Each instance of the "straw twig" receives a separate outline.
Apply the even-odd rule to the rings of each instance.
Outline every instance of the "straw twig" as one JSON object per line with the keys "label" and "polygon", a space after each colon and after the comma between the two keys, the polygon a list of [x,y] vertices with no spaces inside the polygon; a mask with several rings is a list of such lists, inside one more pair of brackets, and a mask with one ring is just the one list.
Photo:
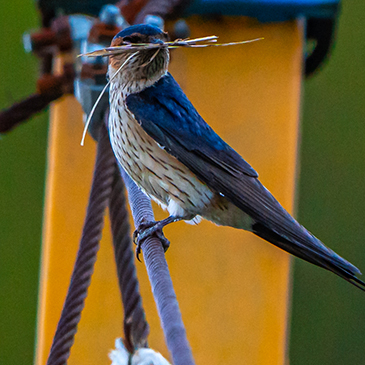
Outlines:
{"label": "straw twig", "polygon": [[153,49],[170,48],[199,48],[214,47],[229,46],[238,45],[255,42],[263,39],[264,38],[259,38],[248,40],[235,42],[223,43],[216,43],[218,38],[218,37],[213,35],[209,36],[191,39],[177,39],[177,40],[160,43],[129,43],[125,42],[118,46],[109,47],[99,50],[79,55],[79,56],[96,57],[102,57],[121,54],[123,53],[139,51]]}

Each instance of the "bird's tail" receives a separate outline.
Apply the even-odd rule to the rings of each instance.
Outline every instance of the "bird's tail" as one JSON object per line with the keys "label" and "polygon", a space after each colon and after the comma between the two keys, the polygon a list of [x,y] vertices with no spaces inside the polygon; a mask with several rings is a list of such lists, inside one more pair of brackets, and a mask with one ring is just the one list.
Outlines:
{"label": "bird's tail", "polygon": [[[300,258],[325,269],[331,271],[365,292],[365,283],[355,276],[361,274],[360,270],[349,262],[344,259],[331,250],[315,237],[307,231],[312,242],[309,248],[308,245],[303,246],[301,242],[294,242],[287,239],[261,223],[255,223],[252,227],[252,232],[258,236],[264,239],[282,249]],[[303,226],[302,229],[306,230]]]}

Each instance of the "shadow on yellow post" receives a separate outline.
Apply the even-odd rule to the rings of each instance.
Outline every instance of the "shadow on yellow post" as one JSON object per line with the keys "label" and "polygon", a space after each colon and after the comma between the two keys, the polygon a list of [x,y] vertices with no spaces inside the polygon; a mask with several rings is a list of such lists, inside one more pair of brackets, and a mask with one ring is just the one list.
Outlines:
{"label": "shadow on yellow post", "polygon": [[[303,36],[303,23],[299,21],[271,24],[261,24],[251,19],[241,18],[222,18],[218,21],[203,21],[197,17],[188,19],[192,37],[215,34],[224,42],[263,37],[262,41],[240,46],[211,49],[177,50],[173,52],[170,70],[204,119],[258,171],[261,180],[289,212],[293,212],[295,186],[302,64]],[[286,354],[290,289],[290,256],[249,233],[204,222],[195,227],[183,223],[172,224],[164,230],[171,243],[167,258],[193,353],[198,364],[287,364]],[[45,364],[66,293],[82,229],[95,155],[94,143],[89,138],[84,148],[79,147],[83,127],[81,109],[73,97],[66,97],[52,107],[45,215],[36,364]],[[107,354],[114,344],[114,339],[122,335],[122,311],[108,224],[105,229],[91,286],[68,364],[109,364]],[[137,263],[143,300],[151,330],[149,346],[168,356],[144,265]],[[158,220],[166,215],[158,213]]]}

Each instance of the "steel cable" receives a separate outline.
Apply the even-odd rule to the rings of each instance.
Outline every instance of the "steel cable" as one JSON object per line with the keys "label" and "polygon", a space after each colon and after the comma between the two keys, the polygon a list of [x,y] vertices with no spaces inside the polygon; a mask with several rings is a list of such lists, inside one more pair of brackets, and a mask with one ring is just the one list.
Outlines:
{"label": "steel cable", "polygon": [[132,353],[139,348],[147,346],[147,339],[149,332],[149,328],[142,305],[142,301],[139,290],[139,286],[134,263],[134,253],[132,249],[130,236],[129,215],[126,207],[125,186],[115,163],[116,173],[114,179],[109,205],[110,216],[113,238],[114,250],[117,268],[117,274],[122,297],[124,312],[124,342],[128,351]]}
{"label": "steel cable", "polygon": [[21,101],[13,104],[11,107],[0,112],[0,133],[6,133],[8,132],[22,122],[24,122],[35,114],[40,112],[44,109],[53,101],[59,98],[63,95],[63,91],[54,91],[56,92],[39,93],[32,95]]}
{"label": "steel cable", "polygon": [[70,351],[81,315],[93,271],[102,231],[104,218],[104,212],[110,198],[115,171],[115,159],[111,149],[107,132],[105,127],[102,127],[100,131],[98,147],[93,179],[85,221],[79,248],[69,288],[50,352],[47,365],[63,365],[67,363]]}
{"label": "steel cable", "polygon": [[[152,289],[168,348],[170,352],[174,365],[191,365],[195,364],[192,353],[186,334],[181,314],[172,282],[161,242],[157,237],[150,236],[142,243],[143,255]],[[123,178],[128,192],[128,196],[131,207],[135,225],[137,228],[142,223],[150,221],[154,221],[154,217],[150,200],[136,185],[121,167],[119,166]]]}

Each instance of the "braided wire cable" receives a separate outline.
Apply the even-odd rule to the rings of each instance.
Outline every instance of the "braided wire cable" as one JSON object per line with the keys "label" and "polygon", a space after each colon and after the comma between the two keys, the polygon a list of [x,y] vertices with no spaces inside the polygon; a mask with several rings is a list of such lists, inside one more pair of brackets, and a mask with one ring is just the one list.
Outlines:
{"label": "braided wire cable", "polygon": [[[178,303],[165,257],[163,248],[159,239],[154,236],[150,236],[142,243],[143,255],[152,289],[168,348],[172,358],[174,365],[194,365],[195,363],[187,337]],[[150,200],[137,186],[119,164],[120,171],[126,186],[134,220],[135,226],[139,227],[141,223],[154,221],[154,217]]]}
{"label": "braided wire cable", "polygon": [[[4,110],[0,111],[0,133],[4,133],[8,132],[37,113],[41,112],[44,109],[53,101],[57,100],[64,95],[73,93],[75,72],[73,64],[69,63],[64,63],[62,75],[58,75],[56,76],[50,73],[45,73],[38,79],[37,84],[38,92],[33,94],[19,102],[14,103],[12,106]],[[42,67],[43,71],[48,71],[52,64],[52,55],[45,55],[42,59]]]}
{"label": "braided wire cable", "polygon": [[147,346],[147,339],[149,332],[149,327],[146,321],[141,299],[134,261],[134,253],[131,246],[130,231],[129,220],[128,222],[129,215],[126,207],[125,186],[115,164],[116,173],[114,179],[109,205],[109,209],[113,239],[114,250],[117,268],[117,274],[122,297],[124,312],[124,343],[128,351],[132,353],[139,348]]}
{"label": "braided wire cable", "polygon": [[56,92],[41,93],[37,93],[32,95],[21,101],[14,104],[10,107],[0,112],[0,133],[6,133],[31,117],[35,114],[40,112],[44,109],[53,101],[59,98],[63,95],[63,91],[54,91]]}
{"label": "braided wire cable", "polygon": [[47,365],[63,365],[67,363],[70,351],[81,315],[93,271],[102,231],[104,216],[104,212],[110,197],[115,170],[115,159],[111,149],[107,132],[104,126],[100,130],[98,147],[93,179],[85,221],[79,248],[69,288],[50,352]]}

